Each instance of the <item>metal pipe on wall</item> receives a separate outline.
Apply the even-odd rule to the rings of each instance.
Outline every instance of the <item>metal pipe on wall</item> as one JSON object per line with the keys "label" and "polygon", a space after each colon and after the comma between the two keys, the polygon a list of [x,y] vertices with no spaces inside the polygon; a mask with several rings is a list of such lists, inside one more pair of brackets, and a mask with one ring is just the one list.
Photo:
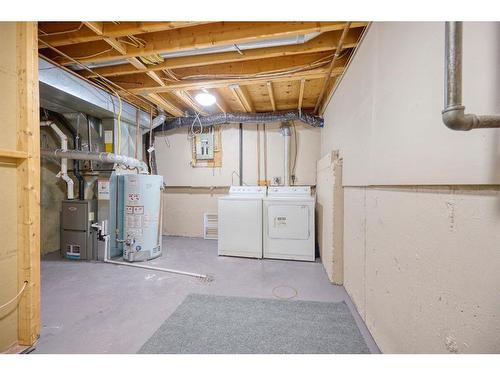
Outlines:
{"label": "metal pipe on wall", "polygon": [[284,186],[290,186],[290,148],[291,128],[288,123],[283,123],[280,128],[280,130],[283,136],[284,144]]}
{"label": "metal pipe on wall", "polygon": [[446,71],[445,98],[445,107],[442,113],[442,120],[447,127],[453,130],[467,131],[472,129],[489,128],[496,128],[500,127],[500,115],[487,115],[465,114],[465,107],[462,103],[462,70],[463,48],[463,22],[445,22],[445,67]]}

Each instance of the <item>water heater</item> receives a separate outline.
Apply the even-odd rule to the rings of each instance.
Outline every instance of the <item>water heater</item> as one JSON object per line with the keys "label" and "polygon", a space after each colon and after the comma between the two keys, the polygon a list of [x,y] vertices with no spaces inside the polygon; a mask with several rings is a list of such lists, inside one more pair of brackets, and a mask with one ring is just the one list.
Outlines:
{"label": "water heater", "polygon": [[162,207],[162,198],[161,190],[163,183],[163,176],[153,175],[130,174],[123,176],[124,182],[124,198],[123,259],[129,261],[143,261],[155,258],[161,255],[162,249],[161,243]]}

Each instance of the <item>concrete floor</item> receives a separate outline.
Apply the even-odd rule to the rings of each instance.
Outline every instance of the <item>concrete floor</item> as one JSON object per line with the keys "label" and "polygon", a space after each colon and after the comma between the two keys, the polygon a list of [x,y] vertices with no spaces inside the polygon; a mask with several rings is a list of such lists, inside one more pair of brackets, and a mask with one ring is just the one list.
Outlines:
{"label": "concrete floor", "polygon": [[58,252],[42,258],[42,321],[41,336],[34,353],[135,353],[177,307],[189,293],[194,293],[269,298],[276,298],[272,292],[283,297],[293,295],[292,286],[298,293],[294,299],[332,302],[346,301],[371,352],[378,353],[377,347],[343,287],[331,285],[320,262],[316,263],[273,260],[258,260],[217,256],[217,241],[196,238],[163,237],[164,255],[160,258],[147,263],[151,265],[208,274],[215,278],[210,282],[203,282],[195,278],[123,266],[91,262],[66,261],[60,258]]}

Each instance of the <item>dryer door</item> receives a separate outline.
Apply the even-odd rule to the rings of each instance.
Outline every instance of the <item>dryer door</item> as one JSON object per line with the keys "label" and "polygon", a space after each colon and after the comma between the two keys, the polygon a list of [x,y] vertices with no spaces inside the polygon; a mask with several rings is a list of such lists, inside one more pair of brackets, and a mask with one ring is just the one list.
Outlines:
{"label": "dryer door", "polygon": [[302,204],[294,205],[279,203],[270,203],[267,210],[268,216],[268,237],[274,239],[287,239],[304,240],[310,238],[309,223],[310,219],[309,214],[310,211],[308,206]]}

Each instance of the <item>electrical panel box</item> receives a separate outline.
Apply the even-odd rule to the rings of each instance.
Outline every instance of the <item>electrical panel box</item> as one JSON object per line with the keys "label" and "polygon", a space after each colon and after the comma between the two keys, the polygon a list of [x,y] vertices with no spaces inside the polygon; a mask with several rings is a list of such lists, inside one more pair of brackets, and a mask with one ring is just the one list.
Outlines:
{"label": "electrical panel box", "polygon": [[94,200],[66,200],[62,202],[60,243],[62,255],[70,259],[75,259],[90,260],[95,258],[95,252],[97,239],[95,231],[90,226],[96,221],[97,207],[97,202]]}
{"label": "electrical panel box", "polygon": [[201,160],[210,160],[214,159],[214,136],[213,132],[204,134],[200,134],[196,136],[196,159]]}

